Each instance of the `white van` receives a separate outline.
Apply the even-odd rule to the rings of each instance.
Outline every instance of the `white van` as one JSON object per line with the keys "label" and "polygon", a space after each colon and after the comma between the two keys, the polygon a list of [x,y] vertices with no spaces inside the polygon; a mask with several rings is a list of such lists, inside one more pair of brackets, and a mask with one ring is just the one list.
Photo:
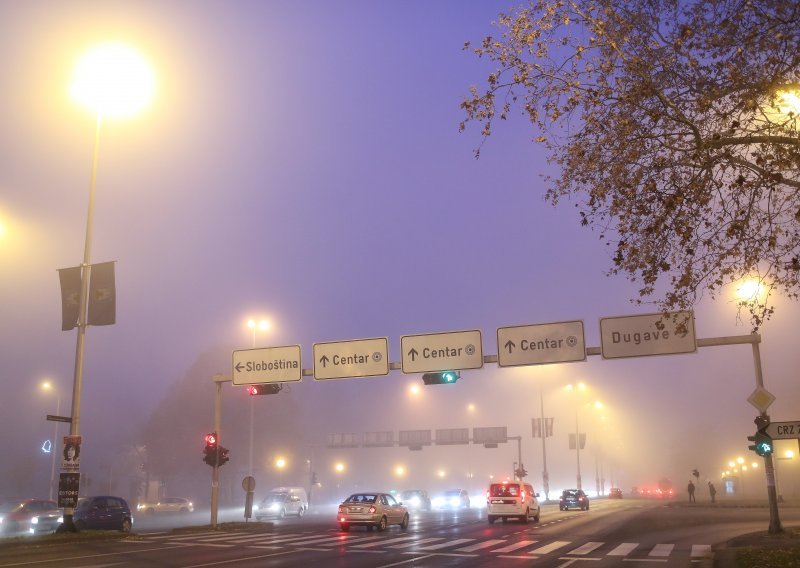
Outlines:
{"label": "white van", "polygon": [[268,517],[272,517],[281,519],[288,515],[302,518],[305,514],[308,508],[308,497],[304,487],[277,487],[270,491],[258,505],[254,506],[254,515],[258,521]]}
{"label": "white van", "polygon": [[513,481],[507,481],[500,483],[492,483],[487,491],[487,507],[488,521],[491,525],[500,517],[504,523],[509,518],[516,518],[525,523],[532,518],[534,522],[538,522],[540,518],[540,505],[537,498],[539,494],[534,492],[533,488],[529,483]]}

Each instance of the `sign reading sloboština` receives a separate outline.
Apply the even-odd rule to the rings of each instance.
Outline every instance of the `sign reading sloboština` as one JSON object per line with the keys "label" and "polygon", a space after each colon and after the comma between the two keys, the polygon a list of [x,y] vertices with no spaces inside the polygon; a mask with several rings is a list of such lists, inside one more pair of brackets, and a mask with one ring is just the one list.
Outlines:
{"label": "sign reading slobo\u0161tina", "polygon": [[300,381],[302,377],[301,356],[301,350],[299,345],[273,347],[233,351],[233,361],[232,384],[237,385],[244,385],[283,382]]}

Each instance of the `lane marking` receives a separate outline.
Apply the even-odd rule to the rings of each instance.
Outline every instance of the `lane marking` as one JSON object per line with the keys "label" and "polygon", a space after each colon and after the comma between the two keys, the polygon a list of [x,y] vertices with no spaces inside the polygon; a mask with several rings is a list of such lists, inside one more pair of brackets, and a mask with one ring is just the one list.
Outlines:
{"label": "lane marking", "polygon": [[635,549],[638,545],[638,543],[622,543],[616,547],[607,554],[610,556],[626,556]]}

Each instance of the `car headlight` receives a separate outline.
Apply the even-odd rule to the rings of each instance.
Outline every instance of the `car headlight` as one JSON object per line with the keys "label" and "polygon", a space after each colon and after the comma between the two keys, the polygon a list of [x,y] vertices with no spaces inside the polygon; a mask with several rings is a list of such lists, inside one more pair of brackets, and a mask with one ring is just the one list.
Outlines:
{"label": "car headlight", "polygon": [[258,511],[259,510],[259,506],[256,504],[255,503],[252,507],[253,512],[254,511]]}
{"label": "car headlight", "polygon": [[420,500],[420,499],[417,495],[410,500],[411,504],[415,506],[419,506],[421,501]]}
{"label": "car headlight", "polygon": [[280,507],[281,506],[277,503],[274,503],[270,505],[269,510],[272,511],[278,511]]}
{"label": "car headlight", "polygon": [[460,499],[457,497],[452,497],[449,502],[451,506],[458,506],[460,502]]}
{"label": "car headlight", "polygon": [[39,520],[38,516],[35,516],[31,518],[30,522],[34,525],[38,524]]}
{"label": "car headlight", "polygon": [[432,502],[434,506],[441,506],[443,503],[443,499],[439,497],[435,497]]}

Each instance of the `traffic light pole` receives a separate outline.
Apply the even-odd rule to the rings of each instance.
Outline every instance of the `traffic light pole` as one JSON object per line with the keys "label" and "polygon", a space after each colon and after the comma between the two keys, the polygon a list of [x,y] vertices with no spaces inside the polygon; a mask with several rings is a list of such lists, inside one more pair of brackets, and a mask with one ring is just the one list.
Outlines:
{"label": "traffic light pole", "polygon": [[[765,471],[767,484],[769,506],[770,518],[768,530],[768,534],[778,534],[783,532],[783,530],[779,516],[777,495],[775,479],[775,471],[773,459],[771,453],[764,456]],[[764,388],[759,343],[753,341],[752,346],[757,388]],[[766,408],[760,414],[769,424],[769,418],[766,413]]]}
{"label": "traffic light pole", "polygon": [[[219,466],[220,438],[218,437],[216,447],[217,456],[212,471],[211,496],[211,502],[210,525],[212,530],[217,530],[218,509],[219,471]],[[231,380],[222,375],[214,375],[213,379],[215,384],[214,424],[214,431],[219,435],[221,428],[221,397],[222,383]]]}

